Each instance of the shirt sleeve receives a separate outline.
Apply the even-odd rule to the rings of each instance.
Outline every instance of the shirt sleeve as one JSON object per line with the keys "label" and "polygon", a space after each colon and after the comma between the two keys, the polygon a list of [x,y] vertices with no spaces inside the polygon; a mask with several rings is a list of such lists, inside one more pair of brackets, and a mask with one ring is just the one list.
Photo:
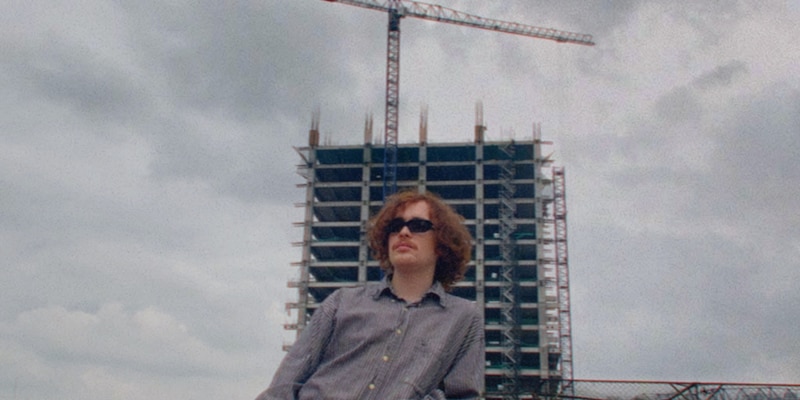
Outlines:
{"label": "shirt sleeve", "polygon": [[256,400],[278,400],[295,399],[302,386],[315,371],[333,331],[336,312],[341,294],[337,291],[330,295],[313,314],[309,323],[285,356],[277,370],[269,387],[256,398]]}
{"label": "shirt sleeve", "polygon": [[480,398],[483,386],[485,366],[484,341],[484,329],[483,320],[476,309],[471,315],[471,320],[465,337],[458,354],[443,380],[443,396],[440,388],[425,398],[427,399],[476,399]]}

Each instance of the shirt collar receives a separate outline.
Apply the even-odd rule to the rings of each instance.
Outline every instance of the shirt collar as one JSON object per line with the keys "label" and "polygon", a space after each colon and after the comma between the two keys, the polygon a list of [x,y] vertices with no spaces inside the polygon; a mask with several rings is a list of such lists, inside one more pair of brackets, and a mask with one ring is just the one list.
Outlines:
{"label": "shirt collar", "polygon": [[[444,288],[439,281],[434,281],[434,283],[426,292],[423,297],[423,301],[426,298],[430,298],[438,303],[441,307],[446,307],[447,297]],[[373,292],[373,299],[378,300],[381,296],[386,295],[397,297],[393,293],[389,275],[382,279]]]}

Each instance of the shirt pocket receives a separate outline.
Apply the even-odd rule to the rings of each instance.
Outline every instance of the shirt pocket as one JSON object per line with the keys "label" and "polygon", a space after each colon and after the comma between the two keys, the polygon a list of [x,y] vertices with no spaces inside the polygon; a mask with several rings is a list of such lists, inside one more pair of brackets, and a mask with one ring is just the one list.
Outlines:
{"label": "shirt pocket", "polygon": [[413,387],[415,394],[421,398],[430,393],[437,388],[442,381],[446,373],[444,355],[442,349],[435,347],[428,339],[421,339],[416,342],[412,351],[413,358],[411,360],[412,365],[406,368],[407,373],[405,375],[404,382]]}

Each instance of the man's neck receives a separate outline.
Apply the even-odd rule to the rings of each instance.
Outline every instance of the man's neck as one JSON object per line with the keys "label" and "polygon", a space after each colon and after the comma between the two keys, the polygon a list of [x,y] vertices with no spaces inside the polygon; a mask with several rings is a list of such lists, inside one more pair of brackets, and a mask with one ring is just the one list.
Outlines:
{"label": "man's neck", "polygon": [[404,300],[408,303],[412,304],[420,301],[433,284],[433,273],[405,273],[395,270],[392,276],[391,284],[395,295]]}

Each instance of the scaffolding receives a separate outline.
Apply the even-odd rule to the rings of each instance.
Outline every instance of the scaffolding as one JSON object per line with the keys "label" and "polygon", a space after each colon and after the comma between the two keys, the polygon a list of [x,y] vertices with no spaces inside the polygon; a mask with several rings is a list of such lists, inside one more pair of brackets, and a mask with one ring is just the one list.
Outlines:
{"label": "scaffolding", "polygon": [[555,256],[557,279],[559,314],[559,342],[561,357],[561,390],[564,395],[574,395],[574,389],[571,385],[573,378],[572,352],[571,315],[568,256],[567,233],[567,219],[565,170],[561,167],[553,167],[553,209]]}
{"label": "scaffolding", "polygon": [[516,223],[514,219],[516,208],[514,197],[514,145],[513,141],[499,147],[503,154],[507,157],[500,165],[499,220],[499,235],[501,243],[500,248],[502,260],[501,275],[501,301],[502,328],[503,378],[501,391],[505,399],[515,400],[519,398],[520,339],[519,334],[519,322],[518,282],[514,240],[513,236],[516,229]]}

